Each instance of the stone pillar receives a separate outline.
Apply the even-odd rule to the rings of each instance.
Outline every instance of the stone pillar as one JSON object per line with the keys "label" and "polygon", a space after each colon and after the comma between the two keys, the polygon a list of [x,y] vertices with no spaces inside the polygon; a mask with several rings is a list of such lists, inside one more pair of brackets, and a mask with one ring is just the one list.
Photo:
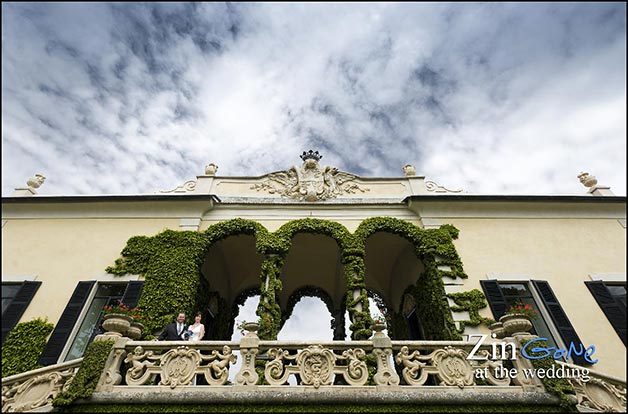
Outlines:
{"label": "stone pillar", "polygon": [[253,323],[244,325],[247,332],[240,342],[240,352],[243,363],[240,370],[234,379],[237,386],[252,386],[256,385],[259,379],[259,375],[256,371],[255,366],[256,357],[259,352],[259,338],[256,332],[259,328],[259,324]]}
{"label": "stone pillar", "polygon": [[373,378],[376,385],[389,386],[399,385],[400,380],[398,375],[394,368],[394,365],[389,362],[392,360],[392,343],[389,337],[385,335],[382,331],[385,327],[384,325],[375,325],[374,327],[375,333],[371,339],[373,346],[373,354],[376,358],[377,362],[377,371]]}

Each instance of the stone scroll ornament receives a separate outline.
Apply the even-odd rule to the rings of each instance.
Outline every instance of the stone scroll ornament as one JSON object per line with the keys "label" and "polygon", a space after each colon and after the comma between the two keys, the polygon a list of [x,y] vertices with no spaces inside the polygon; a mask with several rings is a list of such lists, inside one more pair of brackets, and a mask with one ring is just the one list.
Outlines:
{"label": "stone scroll ornament", "polygon": [[284,197],[311,202],[334,198],[345,193],[353,194],[359,191],[363,193],[370,190],[360,186],[355,181],[358,177],[352,174],[340,171],[334,167],[327,166],[321,167],[318,162],[323,157],[318,152],[311,150],[303,153],[300,157],[303,161],[302,167],[293,166],[289,170],[274,172],[266,175],[265,179],[260,183],[255,184],[250,188],[259,191],[266,191],[271,194],[278,194]]}
{"label": "stone scroll ornament", "polygon": [[[339,356],[330,350],[319,345],[311,345],[297,355],[290,355],[289,351],[278,348],[272,348],[268,350],[268,356],[270,360],[266,365],[264,374],[268,383],[272,385],[280,385],[285,384],[291,374],[298,374],[303,385],[319,388],[320,386],[331,385],[335,374],[342,374],[348,385],[364,385],[368,378],[368,371],[365,361],[365,351],[359,348],[346,350]],[[336,361],[347,361],[347,365],[337,365]],[[295,363],[289,366],[285,363]]]}
{"label": "stone scroll ornament", "polygon": [[51,372],[27,379],[26,381],[7,386],[2,386],[2,412],[16,412],[33,410],[51,404],[53,399],[62,391],[66,390],[70,380],[75,375],[74,368],[68,368],[64,370]]}
{"label": "stone scroll ornament", "polygon": [[[405,380],[409,385],[416,386],[424,385],[429,375],[435,375],[440,386],[456,386],[462,389],[466,386],[475,385],[474,376],[476,370],[483,370],[486,366],[488,375],[486,379],[491,385],[509,386],[511,380],[507,377],[499,378],[494,376],[495,368],[502,368],[501,361],[490,361],[472,366],[467,358],[469,354],[464,350],[447,346],[443,349],[439,349],[427,355],[422,355],[417,349],[411,352],[407,346],[402,346],[394,361],[403,366],[402,374]],[[488,355],[486,351],[479,351],[484,356]]]}

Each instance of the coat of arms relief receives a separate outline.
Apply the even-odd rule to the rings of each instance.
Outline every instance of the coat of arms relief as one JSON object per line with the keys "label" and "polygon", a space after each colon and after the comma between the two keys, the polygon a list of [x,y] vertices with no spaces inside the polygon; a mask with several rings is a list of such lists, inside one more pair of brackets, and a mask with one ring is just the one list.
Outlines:
{"label": "coat of arms relief", "polygon": [[303,153],[300,157],[304,162],[301,167],[294,166],[287,170],[269,173],[261,183],[256,184],[250,187],[258,191],[266,190],[271,194],[280,194],[281,196],[310,202],[334,198],[345,193],[369,192],[369,189],[360,186],[355,181],[358,177],[352,174],[341,171],[334,167],[327,166],[321,167],[318,162],[323,157],[318,152],[311,150]]}

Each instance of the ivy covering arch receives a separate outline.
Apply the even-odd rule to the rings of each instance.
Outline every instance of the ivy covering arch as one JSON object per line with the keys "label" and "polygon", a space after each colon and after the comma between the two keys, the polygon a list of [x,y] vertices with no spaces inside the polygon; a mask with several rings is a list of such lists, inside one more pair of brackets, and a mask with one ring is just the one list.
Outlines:
{"label": "ivy covering arch", "polygon": [[[282,286],[279,275],[296,233],[319,234],[333,238],[339,246],[347,290],[346,306],[351,318],[352,339],[367,339],[371,334],[371,319],[365,280],[365,243],[370,236],[378,232],[388,232],[406,239],[413,245],[417,258],[423,262],[425,269],[415,284],[407,287],[406,292],[415,296],[426,334],[431,339],[460,339],[460,332],[454,324],[442,281],[442,276],[467,278],[453,243],[459,231],[451,225],[444,225],[437,229],[422,229],[406,221],[389,217],[375,217],[364,220],[353,234],[338,222],[310,218],[288,221],[273,233],[257,222],[238,218],[217,223],[202,232],[166,230],[152,237],[136,236],[130,238],[113,266],[108,267],[105,271],[117,275],[130,273],[144,275],[146,283],[137,307],[151,317],[147,331],[151,332],[162,328],[173,319],[173,312],[184,311],[190,313],[196,309],[204,309],[210,294],[201,282],[201,269],[207,250],[215,243],[228,237],[243,234],[255,236],[256,251],[263,255],[260,276],[260,302],[256,312],[262,321],[259,334],[262,339],[275,339],[282,323],[282,317],[277,298]],[[226,333],[233,323],[232,318],[223,316],[213,321],[222,325],[215,328]],[[404,332],[398,326],[401,320],[398,313],[386,317],[393,321],[392,332]],[[467,309],[477,314],[477,309],[487,304],[475,302],[467,302],[476,309]],[[439,265],[448,265],[452,271],[441,272]],[[478,321],[469,321],[466,325],[478,325]]]}

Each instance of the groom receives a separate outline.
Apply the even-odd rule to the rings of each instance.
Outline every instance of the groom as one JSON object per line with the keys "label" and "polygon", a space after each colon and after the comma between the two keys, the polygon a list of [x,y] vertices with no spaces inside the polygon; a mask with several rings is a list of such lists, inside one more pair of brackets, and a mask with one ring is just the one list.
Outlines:
{"label": "groom", "polygon": [[185,312],[180,312],[177,317],[176,322],[170,323],[163,331],[159,336],[158,340],[162,341],[163,340],[171,341],[182,340],[181,334],[186,331],[187,328],[185,324]]}

